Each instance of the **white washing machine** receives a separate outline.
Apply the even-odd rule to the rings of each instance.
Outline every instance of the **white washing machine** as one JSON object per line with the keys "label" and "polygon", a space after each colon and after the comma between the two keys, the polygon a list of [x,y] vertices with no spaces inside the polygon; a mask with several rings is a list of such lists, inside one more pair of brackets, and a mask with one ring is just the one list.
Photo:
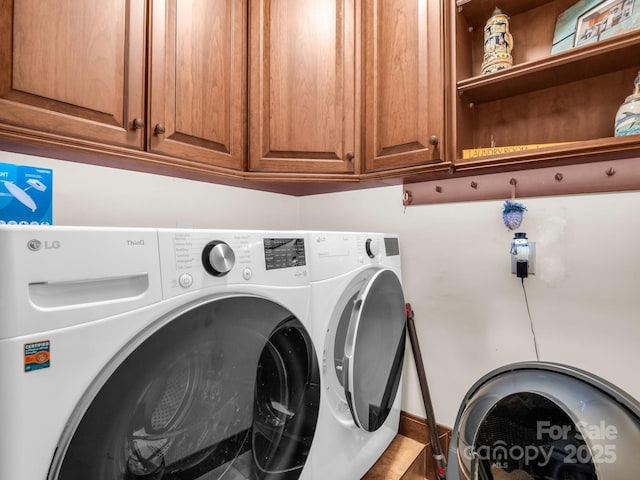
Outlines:
{"label": "white washing machine", "polygon": [[394,235],[351,233],[309,232],[309,242],[312,304],[311,329],[314,345],[321,357],[321,395],[319,419],[311,455],[312,475],[314,479],[353,480],[361,478],[378,459],[397,433],[400,414],[402,366],[405,348],[405,330],[406,322],[405,305],[401,282],[401,262],[398,237]]}
{"label": "white washing machine", "polygon": [[311,479],[307,459],[319,416],[320,378],[317,356],[308,331],[310,291],[305,237],[297,233],[275,232],[1,226],[0,231],[0,377],[3,383],[0,392],[0,478],[19,480],[264,479]]}

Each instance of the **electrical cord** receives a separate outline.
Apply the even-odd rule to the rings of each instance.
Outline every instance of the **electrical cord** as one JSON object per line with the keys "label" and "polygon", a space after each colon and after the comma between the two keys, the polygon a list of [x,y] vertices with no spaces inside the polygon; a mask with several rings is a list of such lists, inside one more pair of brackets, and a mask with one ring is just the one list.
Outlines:
{"label": "electrical cord", "polygon": [[524,296],[527,312],[529,319],[531,332],[533,337],[536,356],[537,361],[540,361],[539,349],[538,348],[537,338],[530,310],[526,291],[524,283],[524,278],[521,278]]}

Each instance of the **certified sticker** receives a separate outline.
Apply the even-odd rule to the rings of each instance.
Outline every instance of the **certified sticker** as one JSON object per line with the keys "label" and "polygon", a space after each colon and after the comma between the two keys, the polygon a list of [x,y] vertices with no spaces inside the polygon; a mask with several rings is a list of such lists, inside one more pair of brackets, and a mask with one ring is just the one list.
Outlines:
{"label": "certified sticker", "polygon": [[24,344],[24,360],[25,372],[33,371],[50,367],[50,341],[44,341],[36,342]]}

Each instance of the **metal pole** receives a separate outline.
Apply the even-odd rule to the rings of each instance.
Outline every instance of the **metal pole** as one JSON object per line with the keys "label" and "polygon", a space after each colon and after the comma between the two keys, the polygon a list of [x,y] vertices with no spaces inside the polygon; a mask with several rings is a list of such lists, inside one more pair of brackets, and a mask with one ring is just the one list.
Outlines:
{"label": "metal pole", "polygon": [[436,475],[439,480],[446,480],[446,459],[443,454],[440,442],[438,436],[438,431],[428,386],[422,357],[415,327],[414,317],[414,313],[409,302],[405,306],[409,336],[412,348],[425,409],[432,447]]}

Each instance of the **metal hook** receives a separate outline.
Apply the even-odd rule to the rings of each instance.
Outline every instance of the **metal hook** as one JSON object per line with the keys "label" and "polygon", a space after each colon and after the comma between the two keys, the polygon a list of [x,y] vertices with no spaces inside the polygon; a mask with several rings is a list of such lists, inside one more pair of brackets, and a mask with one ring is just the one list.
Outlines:
{"label": "metal hook", "polygon": [[406,213],[406,211],[407,205],[411,204],[413,199],[411,191],[407,190],[406,189],[403,193],[402,197],[404,208],[404,212],[402,213]]}
{"label": "metal hook", "polygon": [[511,194],[512,200],[515,200],[516,194],[516,187],[518,183],[518,182],[516,178],[511,178],[509,182],[512,186],[512,196]]}

